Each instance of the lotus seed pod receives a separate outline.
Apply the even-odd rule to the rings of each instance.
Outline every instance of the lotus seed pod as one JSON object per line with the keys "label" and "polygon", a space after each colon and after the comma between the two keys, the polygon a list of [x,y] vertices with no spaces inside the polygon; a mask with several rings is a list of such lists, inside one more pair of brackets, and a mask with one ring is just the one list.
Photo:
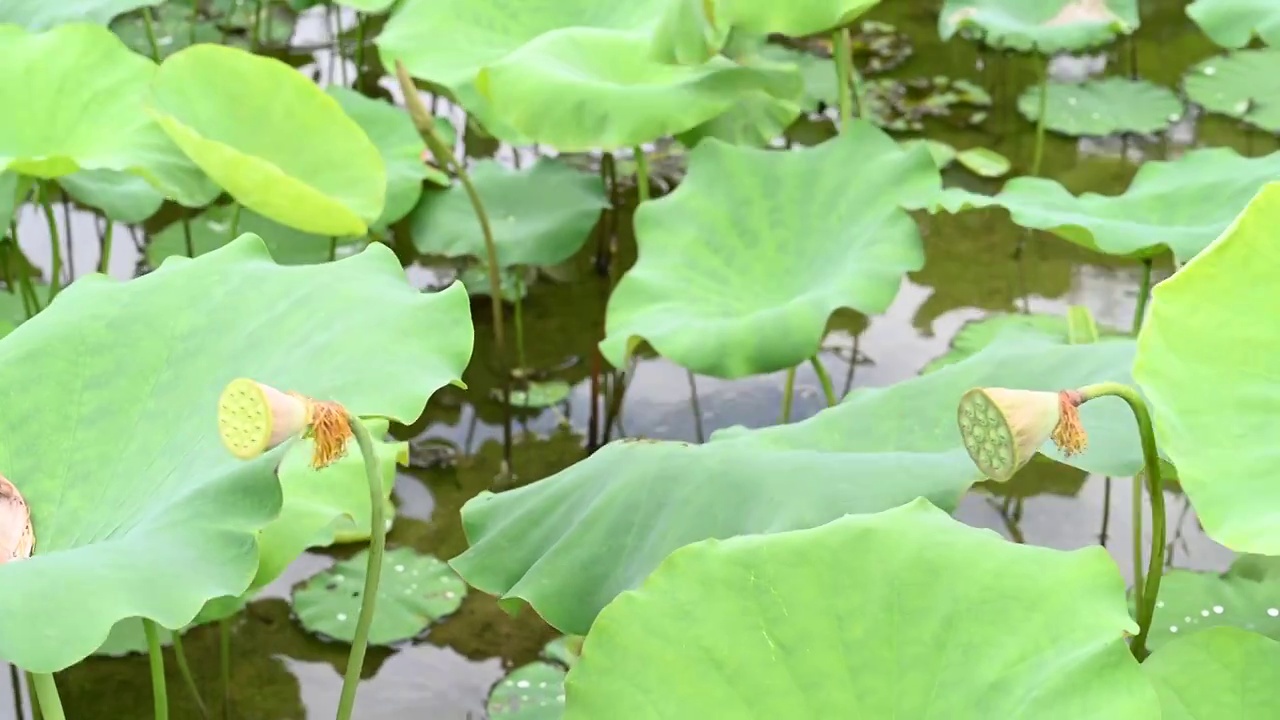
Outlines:
{"label": "lotus seed pod", "polygon": [[28,506],[21,494],[13,484],[0,475],[0,564],[11,561],[22,560],[30,557],[34,546],[34,535]]}
{"label": "lotus seed pod", "polygon": [[1006,482],[1033,457],[1038,450],[1051,436],[1060,419],[1059,393],[998,388],[974,388],[964,394],[959,402],[958,421],[966,450],[980,470],[993,481]]}
{"label": "lotus seed pod", "polygon": [[307,425],[307,400],[246,378],[239,378],[228,384],[220,396],[218,406],[218,426],[223,443],[232,454],[241,459],[251,459],[278,445],[291,436],[299,435]]}

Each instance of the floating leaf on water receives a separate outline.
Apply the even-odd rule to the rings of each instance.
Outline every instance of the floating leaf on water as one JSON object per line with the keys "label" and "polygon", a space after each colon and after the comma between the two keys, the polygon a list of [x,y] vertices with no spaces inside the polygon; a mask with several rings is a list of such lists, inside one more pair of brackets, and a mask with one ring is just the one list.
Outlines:
{"label": "floating leaf on water", "polygon": [[1186,7],[1186,14],[1218,45],[1233,49],[1244,48],[1256,36],[1269,46],[1280,46],[1280,5],[1270,0],[1196,0]]}
{"label": "floating leaf on water", "polygon": [[1280,643],[1257,634],[1233,628],[1218,628],[1177,640],[1144,661],[1141,667],[1158,693],[1165,720],[1211,720],[1229,717],[1233,720],[1270,720],[1280,712],[1280,689],[1273,680],[1280,674]]}
{"label": "floating leaf on water", "polygon": [[71,23],[92,23],[98,25],[107,25],[117,16],[142,7],[161,5],[165,0],[54,0],[5,0],[0,6],[0,24],[13,24],[35,32],[43,31],[61,25]]}
{"label": "floating leaf on water", "polygon": [[1172,277],[1156,285],[1141,336],[1133,373],[1150,401],[1160,448],[1178,468],[1179,479],[1209,537],[1237,552],[1280,554],[1280,486],[1274,438],[1280,435],[1280,406],[1275,389],[1280,380],[1273,358],[1280,349],[1280,335],[1258,329],[1271,326],[1273,309],[1280,303],[1280,287],[1273,281],[1280,254],[1274,235],[1280,222],[1280,181],[1264,186],[1222,236]]}
{"label": "floating leaf on water", "polygon": [[1280,574],[1275,567],[1265,567],[1257,573],[1257,560],[1276,562],[1273,558],[1243,555],[1224,573],[1199,572],[1187,570],[1174,570],[1164,575],[1148,641],[1149,650],[1155,651],[1181,638],[1219,626],[1230,626],[1280,640]]}
{"label": "floating leaf on water", "polygon": [[[911,37],[891,24],[866,19],[853,28],[850,39],[850,47],[855,67],[866,77],[884,73],[899,67],[913,54],[914,50]],[[824,34],[797,39],[774,35],[771,40],[796,49],[807,55],[817,52],[824,61],[833,57],[831,34]]]}
{"label": "floating leaf on water", "polygon": [[84,170],[58,178],[58,183],[71,197],[82,204],[102,210],[106,217],[114,221],[128,223],[139,223],[155,214],[164,202],[164,196],[139,176],[113,170]]}
{"label": "floating leaf on water", "polygon": [[575,664],[581,649],[581,638],[562,637],[548,643],[540,654],[544,659],[521,666],[502,679],[491,689],[486,708],[488,717],[494,720],[559,720],[563,717],[565,703],[564,682],[567,670]]}
{"label": "floating leaf on water", "polygon": [[[466,288],[469,295],[476,297],[490,295],[491,287],[487,266],[477,262],[471,264],[459,273],[458,279]],[[522,299],[529,295],[529,281],[521,282],[520,275],[526,271],[521,268],[504,268],[499,270],[500,292],[503,301],[514,303],[517,298]]]}
{"label": "floating leaf on water", "polygon": [[23,496],[12,482],[0,475],[0,564],[27,559],[32,553],[35,541],[29,508]]}
{"label": "floating leaf on water", "polygon": [[[600,176],[586,174],[556,159],[542,158],[530,167],[520,170],[507,169],[495,160],[482,160],[471,166],[470,173],[475,189],[482,199],[492,230],[500,267],[524,265],[551,265],[564,261],[580,249],[608,203]],[[487,259],[487,254],[472,205],[463,187],[458,183],[447,190],[426,192],[410,218],[412,236],[416,247],[422,253],[454,258],[465,257]]]}
{"label": "floating leaf on water", "polygon": [[[1060,343],[1091,342],[1091,339],[1075,340],[1070,318],[1062,315],[1009,313],[994,315],[966,322],[952,339],[949,350],[943,355],[930,361],[921,369],[921,374],[930,373],[974,355],[998,340],[1007,340],[1023,337],[1038,339],[1050,339]],[[1106,328],[1102,331],[1105,337],[1125,337],[1121,332]]]}
{"label": "floating leaf on water", "polygon": [[[371,645],[389,645],[415,637],[459,608],[468,591],[467,585],[444,562],[406,547],[389,550],[385,553],[375,609],[368,640]],[[357,619],[360,613],[368,553],[366,549],[312,577],[292,592],[292,606],[299,621],[308,631],[349,643],[354,638]]]}
{"label": "floating leaf on water", "polygon": [[[303,232],[277,223],[247,209],[241,209],[236,226],[238,233],[248,232],[266,238],[265,243],[273,259],[284,265],[318,264],[330,260],[331,252],[337,258],[346,257],[359,249],[364,239],[351,237],[333,238]],[[236,211],[233,206],[224,205],[212,207],[189,220],[192,247],[196,257],[225,246],[230,242],[231,224]],[[145,250],[145,255],[150,266],[157,267],[167,258],[174,256],[187,256],[186,231],[181,220],[176,220],[153,235]]]}
{"label": "floating leaf on water", "polygon": [[[145,616],[170,629],[187,625],[210,599],[239,596],[250,586],[259,566],[258,534],[281,510],[281,488],[274,475],[282,450],[248,462],[235,459],[220,443],[214,419],[217,398],[228,381],[238,376],[259,377],[275,386],[342,401],[354,413],[412,423],[435,390],[460,376],[470,357],[472,333],[466,297],[460,285],[428,296],[409,285],[394,253],[379,245],[336,263],[289,268],[272,263],[262,240],[249,235],[195,260],[171,260],[156,271],[124,283],[96,275],[79,279],[20,331],[0,340],[0,387],[19,389],[25,402],[0,406],[0,472],[22,488],[39,539],[30,560],[0,565],[0,655],[33,672],[52,672],[72,665],[92,652],[120,619]],[[334,372],[365,363],[371,352],[379,358],[377,373]],[[367,308],[379,308],[378,322],[369,322]],[[84,389],[106,375],[113,382]]]}
{"label": "floating leaf on water", "polygon": [[[572,391],[572,386],[566,381],[553,379],[545,381],[526,381],[522,383],[523,387],[513,387],[508,403],[514,407],[526,409],[536,409],[549,407],[562,402],[568,398]],[[502,400],[502,389],[494,388],[493,393],[495,399]]]}
{"label": "floating leaf on water", "polygon": [[[634,216],[640,258],[621,279],[609,299],[602,355],[616,367],[624,367],[627,355],[644,339],[662,356],[693,371],[727,379],[793,367],[816,353],[829,316],[843,306],[868,314],[883,312],[894,298],[905,272],[919,269],[924,259],[917,226],[903,209],[936,194],[940,181],[935,165],[924,150],[906,152],[877,128],[858,120],[845,133],[818,146],[785,153],[730,146],[710,139],[691,151],[689,176],[673,193],[642,205]],[[875,170],[852,177],[844,171],[854,162]],[[815,214],[807,210],[817,198],[828,211]]]}
{"label": "floating leaf on water", "polygon": [[1184,87],[1189,98],[1208,111],[1237,118],[1264,130],[1280,133],[1280,84],[1276,80],[1276,68],[1280,66],[1280,48],[1241,51],[1209,59],[1191,68],[1184,79]]}
{"label": "floating leaf on water", "polygon": [[957,158],[957,150],[948,143],[930,139],[913,138],[899,143],[905,148],[911,148],[923,144],[928,150],[938,168],[942,169],[950,165]]}
{"label": "floating leaf on water", "polygon": [[[1099,546],[1066,552],[1008,542],[990,530],[970,528],[919,498],[908,505],[873,515],[847,516],[813,529],[702,542],[673,552],[640,588],[622,595],[602,611],[585,643],[582,658],[568,675],[566,719],[646,720],[662,717],[794,717],[799,707],[813,717],[838,707],[840,716],[867,718],[925,718],[942,712],[951,720],[1030,717],[1046,720],[1159,720],[1155,695],[1122,637],[1137,630],[1123,599],[1124,582],[1107,552]],[[885,687],[886,662],[893,670],[893,687]],[[1072,682],[1044,682],[1047,677],[1071,676]],[[945,699],[932,690],[946,687]]]}
{"label": "floating leaf on water", "polygon": [[1033,3],[1022,0],[946,0],[939,19],[939,32],[945,41],[960,31],[973,30],[984,43],[994,48],[1050,54],[1062,51],[1079,51],[1109,43],[1121,35],[1132,34],[1140,24],[1138,0],[1037,0]]}
{"label": "floating leaf on water", "polygon": [[1280,175],[1280,152],[1257,158],[1245,158],[1227,147],[1192,150],[1176,160],[1143,163],[1125,193],[1115,196],[1086,193],[1075,197],[1053,180],[1021,177],[1009,181],[998,195],[991,197],[951,189],[935,199],[935,211],[939,205],[952,212],[969,207],[1001,206],[1009,211],[1014,222],[1023,227],[1045,230],[1084,247],[1112,255],[1150,257],[1170,249],[1179,263],[1186,263],[1222,233],[1264,184]]}
{"label": "floating leaf on water", "polygon": [[1011,168],[1011,163],[1005,156],[993,150],[979,147],[966,149],[959,152],[956,157],[957,161],[972,172],[983,177],[996,178],[1006,175]]}
{"label": "floating leaf on water", "polygon": [[387,177],[382,157],[359,125],[331,98],[298,71],[282,62],[234,48],[200,44],[174,54],[163,62],[152,86],[152,112],[166,132],[201,169],[245,207],[279,223],[306,232],[327,235],[364,235],[385,208]]}
{"label": "floating leaf on water", "polygon": [[[1080,83],[1049,83],[1045,125],[1050,130],[1072,136],[1103,135],[1126,132],[1151,133],[1161,131],[1181,118],[1183,111],[1182,103],[1172,91],[1149,82],[1118,77],[1109,77]],[[1031,123],[1039,120],[1040,85],[1029,87],[1018,99],[1018,109]]]}
{"label": "floating leaf on water", "polygon": [[990,96],[982,87],[965,80],[939,76],[931,78],[891,79],[876,79],[865,82],[865,96],[871,118],[876,124],[893,131],[923,131],[925,118],[952,118],[962,106],[985,107],[992,105]]}

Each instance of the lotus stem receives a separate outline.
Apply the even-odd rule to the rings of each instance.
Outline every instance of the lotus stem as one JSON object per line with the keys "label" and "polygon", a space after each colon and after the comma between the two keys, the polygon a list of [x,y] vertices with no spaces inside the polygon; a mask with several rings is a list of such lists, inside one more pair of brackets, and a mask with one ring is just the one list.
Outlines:
{"label": "lotus stem", "polygon": [[253,0],[253,4],[252,8],[253,16],[251,26],[250,47],[255,52],[261,47],[260,38],[260,26],[262,6],[261,0]]}
{"label": "lotus stem", "polygon": [[26,262],[18,241],[18,233],[16,217],[10,221],[10,232],[11,244],[8,248],[10,252],[15,252],[20,265],[18,283],[24,299],[24,310],[26,314],[26,319],[30,319],[41,310],[41,306],[30,279]]}
{"label": "lotus stem", "polygon": [[361,74],[364,66],[365,36],[365,30],[366,16],[358,11],[356,11],[356,47],[353,55],[355,63],[355,85],[359,86]]}
{"label": "lotus stem", "polygon": [[10,679],[15,710],[15,720],[22,720],[25,716],[24,705],[22,697],[22,675],[15,664],[9,663],[9,669]]}
{"label": "lotus stem", "polygon": [[114,222],[109,218],[104,217],[105,227],[100,236],[100,257],[98,271],[103,274],[109,274],[109,266],[112,250],[114,226]]}
{"label": "lotus stem", "polygon": [[691,370],[686,370],[689,385],[691,394],[691,409],[693,416],[696,438],[699,444],[705,443],[705,436],[702,419],[702,414],[698,394],[695,375]]}
{"label": "lotus stem", "polygon": [[1132,556],[1134,581],[1133,590],[1135,605],[1140,608],[1143,604],[1145,593],[1144,589],[1145,581],[1143,566],[1143,548],[1142,543],[1144,524],[1143,504],[1144,502],[1141,472],[1132,479],[1131,510],[1131,522]]}
{"label": "lotus stem", "polygon": [[1137,660],[1142,661],[1147,655],[1146,643],[1154,615],[1163,570],[1166,538],[1166,515],[1160,461],[1149,411],[1145,402],[1134,388],[1120,383],[1111,382],[1086,386],[1079,389],[1081,404],[1095,398],[1107,396],[1119,397],[1128,404],[1138,425],[1144,460],[1144,471],[1148,485],[1152,513],[1153,531],[1149,561],[1145,583],[1135,583],[1135,596],[1138,586],[1144,587],[1138,605],[1139,632],[1131,645],[1131,650]]}
{"label": "lotus stem", "polygon": [[853,68],[850,33],[848,27],[837,29],[833,34],[833,52],[835,56],[836,66],[840,129],[844,130],[853,117],[852,99]]}
{"label": "lotus stem", "polygon": [[191,227],[190,218],[185,215],[181,220],[184,239],[184,244],[187,256],[193,258],[196,256]]}
{"label": "lotus stem", "polygon": [[523,273],[519,267],[514,269],[516,274],[515,283],[514,318],[515,337],[517,357],[517,372],[524,374],[527,366],[524,338],[523,317],[523,297],[525,290]]}
{"label": "lotus stem", "polygon": [[784,387],[780,419],[780,424],[784,424],[789,423],[792,409],[794,389],[796,374],[796,366],[788,369],[785,382]]}
{"label": "lotus stem", "polygon": [[63,225],[65,229],[65,242],[66,262],[68,278],[73,281],[76,277],[76,272],[73,248],[74,248],[73,227],[71,215],[72,205],[69,199],[64,197],[64,202],[62,203]]}
{"label": "lotus stem", "polygon": [[200,13],[200,0],[191,0],[191,12],[192,14],[191,21],[188,25],[188,45],[192,45],[196,44],[196,28]]}
{"label": "lotus stem", "polygon": [[650,199],[650,184],[647,157],[642,146],[637,145],[634,149],[634,153],[636,162],[636,178],[637,190],[639,202],[644,202]]}
{"label": "lotus stem", "polygon": [[1145,257],[1142,261],[1142,273],[1132,327],[1132,332],[1136,335],[1139,331],[1143,323],[1149,298],[1152,278],[1153,260]]}
{"label": "lotus stem", "polygon": [[[150,7],[145,5],[142,10],[146,37],[151,51],[151,59],[158,64],[161,62],[161,56],[157,39],[154,28],[154,23]],[[192,18],[192,25],[194,26],[196,18]]]}
{"label": "lotus stem", "polygon": [[52,301],[60,288],[62,269],[62,259],[60,239],[55,215],[52,206],[50,187],[48,183],[41,183],[38,192],[47,223],[50,241],[51,259],[51,273],[48,300]]}
{"label": "lotus stem", "polygon": [[370,493],[371,515],[371,539],[361,607],[349,656],[337,713],[337,720],[350,720],[353,710],[368,641],[368,635],[374,614],[385,546],[386,527],[383,515],[383,501],[381,474],[371,435],[359,419],[352,415],[350,422],[363,460]]}
{"label": "lotus stem", "polygon": [[1038,112],[1032,169],[1032,175],[1037,177],[1041,174],[1045,139],[1047,107],[1048,79],[1048,71],[1049,57],[1045,56],[1044,62],[1038,65],[1040,81],[1039,85]]}
{"label": "lotus stem", "polygon": [[66,720],[56,685],[52,674],[30,673],[29,678],[30,685],[34,690],[34,694],[37,700],[33,705],[38,707],[42,717],[46,720]]}
{"label": "lotus stem", "polygon": [[1104,499],[1102,511],[1101,529],[1099,536],[1099,543],[1102,547],[1106,548],[1109,532],[1109,523],[1111,510],[1112,478],[1108,476],[1104,478]]}
{"label": "lotus stem", "polygon": [[856,369],[859,352],[860,339],[860,335],[855,335],[850,353],[849,367],[847,369],[846,377],[843,391],[841,397],[847,396],[851,391]]}
{"label": "lotus stem", "polygon": [[219,641],[220,673],[223,701],[222,712],[224,720],[231,720],[231,657],[231,618],[225,617],[219,620]]}
{"label": "lotus stem", "polygon": [[833,383],[820,358],[820,354],[816,354],[809,359],[821,384],[827,403],[828,407],[833,407],[838,403],[838,399],[835,394]]}
{"label": "lotus stem", "polygon": [[175,659],[179,672],[193,699],[201,718],[208,720],[209,716],[207,708],[203,701],[186,655],[180,631],[174,631],[172,635]]}
{"label": "lotus stem", "polygon": [[330,237],[328,256],[328,261],[332,262],[336,261],[337,243],[337,236]]}
{"label": "lotus stem", "polygon": [[155,720],[168,720],[168,705],[163,654],[159,634],[159,629],[155,621],[143,617],[143,625],[148,647],[154,704],[154,714]]}
{"label": "lotus stem", "polygon": [[241,204],[237,202],[233,204],[232,216],[229,228],[228,242],[232,241],[238,236],[241,211]]}

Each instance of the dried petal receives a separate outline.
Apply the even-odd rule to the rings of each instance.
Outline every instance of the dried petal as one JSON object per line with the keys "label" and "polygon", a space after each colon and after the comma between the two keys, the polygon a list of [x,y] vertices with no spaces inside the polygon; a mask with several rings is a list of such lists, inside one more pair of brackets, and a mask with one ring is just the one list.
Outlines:
{"label": "dried petal", "polygon": [[34,547],[34,535],[28,506],[18,489],[4,477],[0,475],[0,564],[11,561],[23,560],[30,556]]}
{"label": "dried petal", "polygon": [[325,468],[345,455],[348,441],[353,437],[348,412],[340,403],[308,399],[307,416],[310,428],[308,435],[314,439],[314,447],[312,467],[317,469]]}

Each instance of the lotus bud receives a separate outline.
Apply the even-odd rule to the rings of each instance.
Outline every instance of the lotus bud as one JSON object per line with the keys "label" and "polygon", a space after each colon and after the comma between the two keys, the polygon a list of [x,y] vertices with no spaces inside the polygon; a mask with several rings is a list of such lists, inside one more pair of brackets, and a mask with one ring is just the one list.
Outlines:
{"label": "lotus bud", "polygon": [[18,489],[6,478],[0,475],[0,564],[25,559],[31,556],[34,546],[34,535],[28,506]]}
{"label": "lotus bud", "polygon": [[1065,454],[1070,455],[1084,450],[1086,438],[1076,410],[1078,394],[996,388],[974,388],[964,394],[959,402],[958,421],[965,447],[973,461],[986,476],[1001,483],[1007,481],[1031,459],[1045,442],[1052,439]]}

